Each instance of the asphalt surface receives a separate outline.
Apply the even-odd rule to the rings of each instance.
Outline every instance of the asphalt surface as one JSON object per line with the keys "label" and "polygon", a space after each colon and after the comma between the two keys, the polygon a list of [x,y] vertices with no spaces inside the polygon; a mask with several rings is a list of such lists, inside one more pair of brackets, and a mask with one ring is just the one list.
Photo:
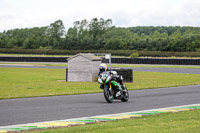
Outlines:
{"label": "asphalt surface", "polygon": [[[179,73],[195,74],[200,74],[200,69],[196,69],[180,68],[144,68],[140,67],[142,68],[130,68],[128,69],[133,69],[133,71],[140,71],[155,72],[164,72]],[[19,68],[41,68],[56,69],[66,69],[66,67],[64,66],[42,66],[26,65],[14,65],[0,64],[0,67],[4,67]]]}
{"label": "asphalt surface", "polygon": [[124,103],[120,101],[114,101],[114,103],[108,104],[104,98],[103,93],[93,94],[76,95],[62,96],[42,97],[36,98],[25,98],[5,100],[0,100],[0,126],[12,125],[46,121],[66,119],[83,117],[100,115],[118,113],[136,111],[174,106],[193,104],[200,104],[200,85],[194,85],[192,86],[177,87],[156,89],[142,90],[130,91],[130,100]]}

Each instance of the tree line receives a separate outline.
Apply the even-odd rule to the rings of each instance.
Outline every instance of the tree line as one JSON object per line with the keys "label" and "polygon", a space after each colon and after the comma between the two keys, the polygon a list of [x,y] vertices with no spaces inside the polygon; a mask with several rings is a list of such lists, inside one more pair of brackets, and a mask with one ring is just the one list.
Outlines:
{"label": "tree line", "polygon": [[58,20],[45,27],[36,27],[32,28],[18,29],[8,30],[0,33],[0,48],[12,48],[35,49],[55,49],[78,50],[127,50],[150,51],[162,51],[185,52],[200,52],[200,27],[182,27],[178,26],[172,27],[173,26],[167,27],[162,26],[156,27],[150,26],[146,27],[142,26],[136,27],[132,27],[124,28],[113,26],[111,18],[106,20],[102,18],[99,19],[95,18],[90,21],[84,20],[74,22],[73,27],[70,27],[67,32],[62,21]]}

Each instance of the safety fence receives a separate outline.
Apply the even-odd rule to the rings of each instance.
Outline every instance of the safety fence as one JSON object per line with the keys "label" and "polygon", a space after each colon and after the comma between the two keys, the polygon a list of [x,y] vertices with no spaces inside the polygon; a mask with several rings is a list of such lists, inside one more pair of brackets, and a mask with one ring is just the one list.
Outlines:
{"label": "safety fence", "polygon": [[67,60],[65,60],[69,57],[14,57],[4,56],[0,56],[0,61],[4,61],[19,62],[67,62]]}
{"label": "safety fence", "polygon": [[[175,65],[200,65],[200,59],[164,59],[146,58],[112,58],[111,61],[112,63],[123,64],[158,64]],[[0,56],[0,61],[4,61],[19,62],[60,62],[67,63],[67,60],[65,60],[69,57],[14,57],[4,56]],[[102,61],[103,63],[107,63],[109,62],[108,59],[103,58]]]}
{"label": "safety fence", "polygon": [[123,81],[126,82],[133,82],[133,69],[129,69],[119,68],[113,68],[112,71],[116,71],[119,76],[120,74],[123,78]]}
{"label": "safety fence", "polygon": [[[112,63],[123,64],[159,64],[174,65],[200,65],[200,59],[161,59],[145,58],[112,58],[111,61]],[[107,63],[109,62],[108,59],[103,59],[102,62]]]}

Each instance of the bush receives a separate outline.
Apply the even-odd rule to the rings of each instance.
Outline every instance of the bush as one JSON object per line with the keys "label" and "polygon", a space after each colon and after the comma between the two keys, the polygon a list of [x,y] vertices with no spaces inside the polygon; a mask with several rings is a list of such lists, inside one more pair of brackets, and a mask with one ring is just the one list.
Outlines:
{"label": "bush", "polygon": [[132,53],[129,57],[131,58],[135,58],[139,57],[139,54],[137,53]]}

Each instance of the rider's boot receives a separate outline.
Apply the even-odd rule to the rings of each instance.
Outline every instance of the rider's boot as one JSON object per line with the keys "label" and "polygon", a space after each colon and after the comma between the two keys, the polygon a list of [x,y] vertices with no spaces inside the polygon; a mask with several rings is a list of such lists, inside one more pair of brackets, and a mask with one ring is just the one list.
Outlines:
{"label": "rider's boot", "polygon": [[126,92],[126,89],[124,88],[126,88],[124,84],[121,85],[122,91],[122,92]]}
{"label": "rider's boot", "polygon": [[125,90],[125,86],[122,82],[121,86],[122,90]]}

